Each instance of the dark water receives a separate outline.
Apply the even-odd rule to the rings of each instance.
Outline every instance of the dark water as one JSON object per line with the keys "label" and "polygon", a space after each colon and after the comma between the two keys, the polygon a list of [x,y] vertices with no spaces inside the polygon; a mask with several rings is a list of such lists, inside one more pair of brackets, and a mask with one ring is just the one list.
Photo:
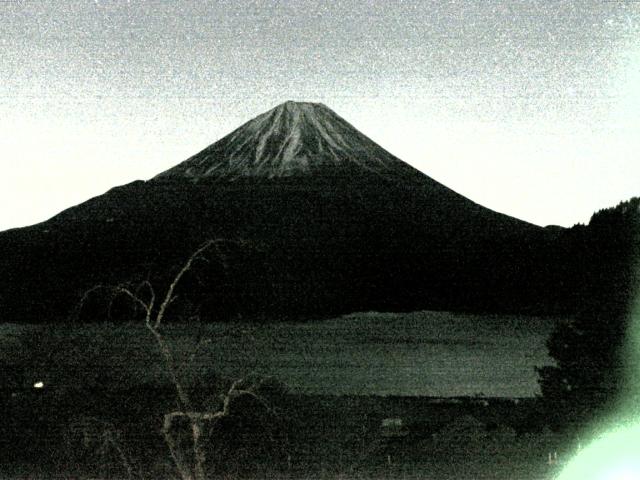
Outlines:
{"label": "dark water", "polygon": [[[534,367],[553,363],[546,353],[545,342],[553,326],[553,320],[518,316],[488,316],[455,314],[443,312],[416,312],[405,314],[362,313],[314,323],[286,323],[237,327],[216,324],[199,327],[191,325],[166,326],[165,333],[170,342],[178,364],[185,365],[184,374],[191,382],[216,372],[238,378],[252,373],[275,376],[296,392],[318,394],[355,394],[447,396],[483,394],[487,396],[523,397],[539,393]],[[33,382],[43,381],[45,385],[96,381],[100,378],[108,378],[122,385],[167,382],[166,369],[151,336],[141,325],[99,325],[68,327],[46,327],[38,333],[37,341],[26,344],[30,352],[17,340],[38,328],[4,325],[0,361],[5,362],[31,355]]]}

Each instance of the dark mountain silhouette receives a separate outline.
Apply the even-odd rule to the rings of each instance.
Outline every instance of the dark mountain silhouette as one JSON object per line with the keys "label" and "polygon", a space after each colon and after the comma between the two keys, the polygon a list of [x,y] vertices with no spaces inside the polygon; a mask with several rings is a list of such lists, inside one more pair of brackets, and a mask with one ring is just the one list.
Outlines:
{"label": "dark mountain silhouette", "polygon": [[545,229],[481,207],[406,164],[363,135],[327,107],[319,104],[287,102],[255,118],[191,158],[152,179],[120,186],[35,226],[0,233],[0,319],[11,321],[48,321],[67,316],[84,292],[94,285],[148,278],[161,285],[181,262],[207,238],[230,239],[223,262],[211,261],[184,290],[205,318],[226,318],[238,314],[251,317],[318,316],[364,310],[395,310],[440,309],[477,311],[546,313],[571,310],[573,300],[564,277],[567,252],[559,240],[565,229]]}

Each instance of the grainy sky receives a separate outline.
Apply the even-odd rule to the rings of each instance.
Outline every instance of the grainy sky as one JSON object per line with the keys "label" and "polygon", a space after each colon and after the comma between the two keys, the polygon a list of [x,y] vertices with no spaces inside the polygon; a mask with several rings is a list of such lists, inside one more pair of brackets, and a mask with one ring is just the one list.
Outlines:
{"label": "grainy sky", "polygon": [[323,102],[389,151],[476,202],[534,223],[568,225],[588,221],[592,212],[640,193],[640,2],[633,0],[514,0],[510,1],[470,0],[324,2],[298,1],[204,1],[0,0],[0,230],[35,223],[119,184],[150,177],[182,161],[250,118],[288,99]]}

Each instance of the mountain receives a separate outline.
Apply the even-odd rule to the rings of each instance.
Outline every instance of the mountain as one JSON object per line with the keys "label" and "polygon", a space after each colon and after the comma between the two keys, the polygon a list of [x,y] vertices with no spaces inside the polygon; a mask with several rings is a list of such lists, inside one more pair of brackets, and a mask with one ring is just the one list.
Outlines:
{"label": "mountain", "polygon": [[161,174],[155,178],[176,178],[185,177],[193,179],[214,178],[231,180],[246,177],[271,178],[312,175],[347,176],[364,172],[388,176],[415,176],[416,171],[376,144],[327,107],[321,104],[288,101],[246,123],[222,139],[186,161]]}
{"label": "mountain", "polygon": [[213,259],[197,273],[198,280],[187,284],[183,293],[201,317],[216,319],[238,316],[275,318],[320,316],[362,310],[403,310],[436,309],[503,312],[547,312],[563,309],[564,290],[555,283],[562,252],[553,247],[557,233],[484,208],[427,176],[390,154],[323,104],[286,102],[250,121],[187,160],[145,182],[140,180],[117,188],[63,212],[42,224],[0,233],[0,270],[0,317],[6,320],[39,322],[64,318],[92,285],[150,279],[158,285],[165,284],[176,267],[207,238],[229,239],[222,261]]}

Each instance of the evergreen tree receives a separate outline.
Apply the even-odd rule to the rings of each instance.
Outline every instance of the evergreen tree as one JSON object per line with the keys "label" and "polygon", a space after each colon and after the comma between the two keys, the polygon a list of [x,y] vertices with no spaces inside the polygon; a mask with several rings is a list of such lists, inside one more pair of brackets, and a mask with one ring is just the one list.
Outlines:
{"label": "evergreen tree", "polygon": [[550,355],[556,360],[557,365],[538,368],[541,390],[556,426],[578,425],[610,409],[625,390],[625,343],[628,336],[631,316],[630,308],[640,284],[640,198],[634,198],[611,209],[603,210],[594,214],[588,226],[576,226],[568,233],[573,246],[568,271],[574,272],[566,279],[575,285],[575,294],[580,306],[577,314],[570,320],[558,325],[547,342]]}

